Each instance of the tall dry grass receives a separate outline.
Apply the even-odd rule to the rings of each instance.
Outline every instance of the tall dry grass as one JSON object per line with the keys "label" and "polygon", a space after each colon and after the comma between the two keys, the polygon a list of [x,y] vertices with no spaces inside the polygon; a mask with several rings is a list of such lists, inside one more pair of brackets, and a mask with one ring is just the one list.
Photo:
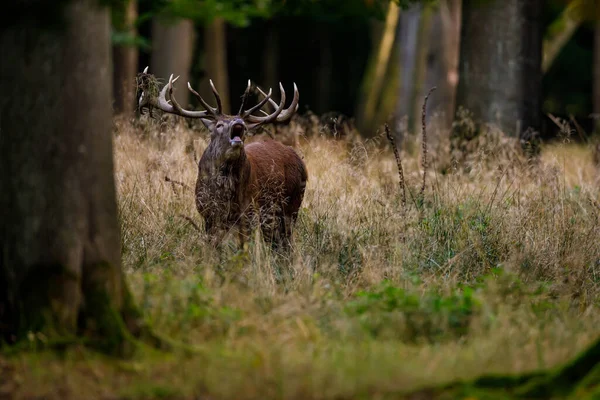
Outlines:
{"label": "tall dry grass", "polygon": [[[28,356],[18,371],[31,384],[25,394],[67,397],[84,387],[91,398],[130,398],[293,399],[373,398],[405,392],[426,385],[493,372],[521,372],[550,367],[568,359],[598,336],[600,317],[598,302],[600,275],[600,179],[589,148],[564,142],[544,147],[538,163],[530,164],[518,155],[515,142],[494,131],[465,147],[453,162],[443,132],[428,132],[438,145],[432,149],[424,201],[418,199],[422,182],[419,155],[401,151],[407,190],[406,208],[402,206],[396,162],[383,136],[365,142],[352,136],[335,139],[317,126],[297,123],[281,131],[304,157],[310,175],[290,254],[275,254],[255,234],[247,253],[240,250],[232,234],[219,253],[208,245],[207,238],[184,217],[191,218],[202,229],[203,223],[195,209],[193,194],[197,159],[207,144],[207,134],[171,119],[158,123],[117,121],[114,141],[124,268],[141,309],[156,330],[199,349],[194,355],[141,352],[130,361],[114,365],[87,353],[68,353],[61,361],[46,355]],[[60,393],[55,388],[57,377],[67,377]]]}

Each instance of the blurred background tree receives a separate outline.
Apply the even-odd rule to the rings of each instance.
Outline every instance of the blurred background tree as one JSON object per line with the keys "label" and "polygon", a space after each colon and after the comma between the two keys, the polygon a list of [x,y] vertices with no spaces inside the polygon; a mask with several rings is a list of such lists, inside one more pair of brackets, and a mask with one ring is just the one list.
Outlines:
{"label": "blurred background tree", "polygon": [[[511,9],[528,15],[530,9],[491,0],[423,0],[403,1],[373,0],[139,0],[135,7],[132,0],[118,13],[113,13],[113,33],[115,77],[115,109],[130,112],[120,104],[134,104],[132,93],[118,88],[132,87],[122,83],[127,75],[131,86],[135,75],[130,72],[149,64],[153,73],[165,80],[171,72],[182,76],[181,81],[189,80],[203,95],[211,96],[207,78],[212,79],[222,95],[226,109],[234,110],[249,78],[259,85],[274,88],[280,80],[288,90],[293,82],[297,82],[302,97],[300,113],[309,110],[317,114],[336,112],[355,118],[359,130],[367,137],[376,133],[383,122],[394,120],[397,133],[418,133],[420,106],[425,93],[432,85],[439,88],[428,105],[428,118],[448,132],[458,101],[479,108],[479,112],[487,121],[494,112],[490,107],[501,100],[481,101],[481,92],[467,87],[458,94],[460,47],[464,56],[481,54],[480,61],[492,60],[492,49],[482,43],[513,38],[515,43],[527,43],[530,49],[541,48],[540,68],[532,67],[529,77],[537,74],[537,78],[513,80],[515,90],[519,89],[526,103],[539,110],[538,116],[524,119],[523,124],[539,129],[542,137],[552,137],[557,130],[544,114],[550,113],[563,118],[574,117],[587,133],[594,129],[593,113],[600,111],[600,86],[594,78],[596,21],[598,0],[551,0],[540,2],[535,30],[519,29],[507,19]],[[501,77],[500,69],[518,60],[517,53],[507,52],[488,65],[487,75]],[[472,19],[474,7],[487,11],[485,24]],[[465,20],[469,29],[480,29],[480,33],[460,36]],[[509,34],[490,40],[491,26],[499,26],[496,32]],[[188,104],[187,90],[178,90],[182,103]],[[536,79],[540,80],[538,97],[530,87]],[[500,91],[490,87],[490,96],[496,96]],[[118,52],[126,46],[129,57]]]}
{"label": "blurred background tree", "polygon": [[[462,12],[459,66],[459,81],[456,96],[457,108],[463,107],[472,112],[476,124],[494,122],[505,134],[518,137],[530,127],[539,132],[541,119],[541,93],[542,29],[541,13],[543,6],[543,0],[492,0],[484,2],[477,0],[464,0]],[[466,132],[461,128],[453,133],[472,137],[477,132]]]}

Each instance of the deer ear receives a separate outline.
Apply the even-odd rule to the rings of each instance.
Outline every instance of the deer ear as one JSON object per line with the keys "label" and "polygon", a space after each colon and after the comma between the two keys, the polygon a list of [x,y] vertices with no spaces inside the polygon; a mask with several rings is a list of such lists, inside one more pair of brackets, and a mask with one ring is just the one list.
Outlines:
{"label": "deer ear", "polygon": [[201,120],[204,126],[212,133],[215,123],[215,122],[209,119],[201,118]]}

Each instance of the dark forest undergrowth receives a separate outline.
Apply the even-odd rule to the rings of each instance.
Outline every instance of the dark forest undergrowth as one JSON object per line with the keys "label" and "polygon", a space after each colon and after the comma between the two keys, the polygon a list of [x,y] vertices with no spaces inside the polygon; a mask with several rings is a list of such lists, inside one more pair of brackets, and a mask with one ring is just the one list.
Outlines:
{"label": "dark forest undergrowth", "polygon": [[[165,353],[140,346],[131,357],[117,362],[77,345],[57,354],[37,347],[45,339],[32,331],[30,348],[21,353],[0,355],[0,399],[268,399],[507,398],[535,393],[510,388],[511,379],[486,381],[500,388],[477,388],[473,380],[483,375],[505,376],[557,370],[600,337],[600,239],[600,179],[589,148],[564,142],[543,147],[538,164],[525,163],[510,140],[492,135],[473,146],[476,150],[452,163],[446,160],[443,139],[432,146],[424,198],[418,196],[422,182],[420,155],[402,151],[407,193],[403,208],[395,159],[383,138],[370,141],[325,138],[322,131],[294,139],[310,170],[307,192],[295,232],[292,254],[275,254],[255,235],[246,253],[239,250],[232,234],[219,253],[207,246],[207,240],[184,216],[203,226],[194,206],[195,160],[206,146],[206,136],[180,125],[135,126],[118,121],[114,142],[124,267],[138,304],[155,331],[189,346]],[[591,395],[598,383],[593,375],[575,391],[541,394],[541,398]]]}

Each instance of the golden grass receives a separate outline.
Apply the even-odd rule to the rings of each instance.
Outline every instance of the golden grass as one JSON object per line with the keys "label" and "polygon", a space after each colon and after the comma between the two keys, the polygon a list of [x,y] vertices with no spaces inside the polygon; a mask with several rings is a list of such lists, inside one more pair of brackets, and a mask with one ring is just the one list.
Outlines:
{"label": "golden grass", "polygon": [[[246,254],[238,250],[233,234],[220,254],[208,247],[205,235],[199,233],[181,215],[189,216],[202,226],[192,198],[196,174],[194,152],[199,157],[206,144],[206,136],[179,125],[135,128],[120,121],[114,141],[120,218],[122,226],[123,264],[140,307],[156,330],[199,348],[196,355],[164,354],[142,349],[133,359],[116,363],[79,348],[68,351],[61,360],[48,353],[31,352],[5,362],[10,379],[4,388],[17,397],[84,398],[335,399],[392,397],[420,387],[493,372],[508,373],[551,367],[572,357],[598,336],[600,317],[597,300],[600,275],[600,179],[592,161],[591,150],[579,145],[561,144],[544,147],[538,166],[528,166],[520,159],[509,160],[498,158],[497,142],[470,159],[469,172],[451,168],[447,174],[440,173],[441,157],[434,160],[423,205],[414,200],[421,184],[418,155],[402,154],[409,192],[406,209],[401,209],[396,164],[389,149],[374,142],[332,140],[316,136],[297,140],[310,172],[306,195],[294,236],[291,256],[276,255],[256,237]],[[165,181],[165,175],[190,187]]]}

